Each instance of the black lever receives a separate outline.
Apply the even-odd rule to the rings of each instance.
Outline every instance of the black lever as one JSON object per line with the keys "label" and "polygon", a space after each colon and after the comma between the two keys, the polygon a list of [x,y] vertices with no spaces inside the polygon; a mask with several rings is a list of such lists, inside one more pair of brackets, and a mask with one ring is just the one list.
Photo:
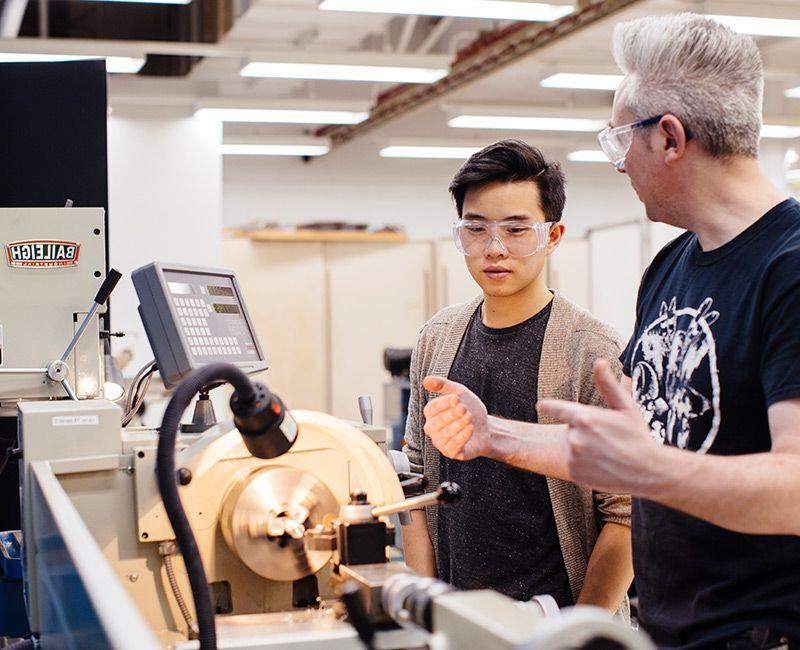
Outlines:
{"label": "black lever", "polygon": [[99,305],[103,305],[108,299],[122,276],[120,272],[112,268],[101,285],[93,301]]}

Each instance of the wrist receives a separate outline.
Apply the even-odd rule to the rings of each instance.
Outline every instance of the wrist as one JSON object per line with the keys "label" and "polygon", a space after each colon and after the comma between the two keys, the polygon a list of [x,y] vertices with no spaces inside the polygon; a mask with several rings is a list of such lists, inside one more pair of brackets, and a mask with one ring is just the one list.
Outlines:
{"label": "wrist", "polygon": [[[680,450],[666,445],[651,442],[652,447],[642,457],[642,466],[638,474],[637,485],[631,491],[633,495],[653,501],[662,501],[680,479],[678,475],[682,461],[691,460],[686,458],[687,454],[681,454]],[[675,459],[676,452],[682,457]]]}
{"label": "wrist", "polygon": [[487,447],[485,456],[493,460],[503,462],[507,462],[508,446],[504,444],[508,439],[510,431],[508,423],[496,416],[489,415],[487,418]]}

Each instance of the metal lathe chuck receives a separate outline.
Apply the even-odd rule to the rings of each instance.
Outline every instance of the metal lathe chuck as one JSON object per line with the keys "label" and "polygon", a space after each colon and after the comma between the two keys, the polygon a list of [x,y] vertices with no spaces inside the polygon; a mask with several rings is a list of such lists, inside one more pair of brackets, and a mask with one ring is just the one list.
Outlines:
{"label": "metal lathe chuck", "polygon": [[258,470],[237,483],[225,498],[220,520],[223,535],[230,549],[256,574],[275,581],[293,581],[315,573],[327,563],[331,556],[331,550],[311,550],[306,547],[305,531],[323,523],[324,515],[337,513],[340,506],[329,488],[312,474],[288,467],[273,466]]}

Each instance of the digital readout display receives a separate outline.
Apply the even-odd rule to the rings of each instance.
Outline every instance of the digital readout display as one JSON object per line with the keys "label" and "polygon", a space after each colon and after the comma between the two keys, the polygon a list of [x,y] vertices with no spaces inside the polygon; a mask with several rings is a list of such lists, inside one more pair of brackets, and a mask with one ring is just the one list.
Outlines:
{"label": "digital readout display", "polygon": [[226,304],[214,303],[213,306],[215,313],[220,314],[239,314],[241,313],[239,305],[235,304]]}
{"label": "digital readout display", "polygon": [[234,293],[233,288],[229,287],[221,286],[214,286],[210,285],[207,287],[209,296],[217,296],[234,297]]}

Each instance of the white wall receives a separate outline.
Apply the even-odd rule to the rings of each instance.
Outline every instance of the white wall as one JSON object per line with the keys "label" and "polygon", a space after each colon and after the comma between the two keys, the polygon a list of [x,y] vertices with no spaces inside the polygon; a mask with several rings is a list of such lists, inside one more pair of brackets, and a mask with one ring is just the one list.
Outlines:
{"label": "white wall", "polygon": [[168,261],[213,266],[220,264],[222,215],[222,165],[218,149],[222,133],[218,126],[189,118],[167,118],[111,116],[108,122],[109,175],[110,263],[125,275],[112,296],[112,328],[127,333],[126,338],[113,340],[114,354],[125,348],[133,349],[134,357],[125,374],[129,376],[153,357],[136,309],[138,304],[130,277],[133,270],[152,261]]}
{"label": "white wall", "polygon": [[[254,221],[273,221],[286,225],[322,220],[338,220],[369,223],[376,226],[395,224],[405,227],[410,237],[415,239],[447,236],[456,213],[446,188],[463,161],[445,160],[384,159],[377,156],[378,145],[367,139],[352,143],[324,157],[305,163],[295,158],[249,157],[227,156],[224,161],[224,181],[223,200],[225,224],[232,226]],[[587,228],[640,218],[645,212],[625,177],[615,172],[610,165],[592,164],[567,164],[567,203],[564,217],[569,238],[583,236]]]}

